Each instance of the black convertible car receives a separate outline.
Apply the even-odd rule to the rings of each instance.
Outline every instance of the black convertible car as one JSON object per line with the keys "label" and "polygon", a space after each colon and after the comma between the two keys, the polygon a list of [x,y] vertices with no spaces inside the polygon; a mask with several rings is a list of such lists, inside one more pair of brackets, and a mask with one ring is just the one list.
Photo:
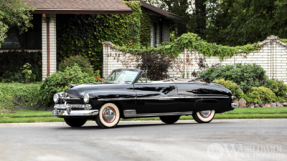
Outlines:
{"label": "black convertible car", "polygon": [[116,69],[108,76],[103,83],[96,83],[77,85],[71,85],[65,92],[61,92],[54,95],[53,99],[55,103],[53,113],[56,117],[63,118],[68,125],[72,127],[79,127],[85,124],[86,120],[95,120],[98,125],[103,128],[108,128],[115,127],[121,118],[157,117],[159,117],[165,123],[170,124],[174,123],[179,119],[181,115],[192,115],[195,120],[199,123],[209,123],[214,117],[215,113],[220,113],[237,108],[237,104],[232,103],[233,98],[231,91],[223,86],[215,83],[211,83],[206,80],[172,79],[168,79],[160,81],[148,81],[144,71],[135,69]]}

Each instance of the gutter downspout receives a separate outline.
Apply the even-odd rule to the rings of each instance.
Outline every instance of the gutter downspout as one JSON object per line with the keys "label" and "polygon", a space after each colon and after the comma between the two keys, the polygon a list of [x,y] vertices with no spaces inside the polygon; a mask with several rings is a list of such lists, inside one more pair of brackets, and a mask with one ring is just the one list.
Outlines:
{"label": "gutter downspout", "polygon": [[50,18],[48,17],[45,16],[47,15],[43,14],[43,17],[46,22],[47,26],[47,76],[46,74],[47,77],[50,76],[50,48],[49,33],[49,26]]}

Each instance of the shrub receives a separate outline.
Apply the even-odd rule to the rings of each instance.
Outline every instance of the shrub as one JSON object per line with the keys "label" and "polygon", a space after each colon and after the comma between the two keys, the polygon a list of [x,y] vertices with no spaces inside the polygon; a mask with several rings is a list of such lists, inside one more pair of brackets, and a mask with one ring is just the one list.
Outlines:
{"label": "shrub", "polygon": [[229,65],[217,66],[213,68],[208,68],[207,70],[200,72],[198,77],[201,78],[207,77],[212,81],[216,79],[219,79],[230,80],[239,85],[245,94],[249,89],[253,87],[257,87],[261,86],[263,81],[265,78],[265,71],[260,65],[252,64],[244,64],[246,65],[240,64],[236,64],[235,66],[233,65]]}
{"label": "shrub", "polygon": [[42,80],[42,53],[40,52],[35,52],[19,51],[21,52],[15,51],[9,51],[7,52],[2,52],[0,58],[0,80],[2,83],[6,83],[17,82],[21,83],[25,82],[26,78],[25,77],[25,73],[22,73],[23,68],[24,64],[29,63],[31,66],[30,70],[32,71],[29,81],[32,82],[37,82]]}
{"label": "shrub", "polygon": [[272,102],[276,100],[276,96],[275,93],[274,93],[268,88],[262,86],[260,87],[252,87],[246,94],[246,101],[249,102],[261,103],[266,102]]}
{"label": "shrub", "polygon": [[152,80],[160,80],[168,78],[168,69],[171,65],[172,58],[166,55],[154,54],[156,55],[148,54],[140,54],[141,64],[140,62],[137,66],[137,68],[139,68],[142,70],[147,70],[147,77],[151,79]]}
{"label": "shrub", "polygon": [[76,63],[75,66],[71,67],[67,67],[65,71],[63,72],[59,71],[46,78],[42,85],[41,85],[39,93],[40,99],[45,107],[49,107],[53,105],[54,104],[53,99],[53,95],[59,92],[65,91],[68,87],[69,84],[81,84],[95,82],[97,78],[81,71],[81,69]]}
{"label": "shrub", "polygon": [[[0,83],[0,108],[13,109],[15,109],[17,105],[18,106],[22,107],[29,108],[35,105],[39,102],[38,95],[39,97],[39,89],[41,85],[40,83],[32,84],[12,83]],[[17,96],[18,94],[18,98]]]}
{"label": "shrub", "polygon": [[91,77],[94,74],[93,67],[90,63],[88,58],[84,58],[83,56],[77,55],[76,56],[72,56],[68,58],[67,58],[60,63],[59,66],[59,71],[65,72],[63,71],[65,71],[67,67],[73,67],[76,63],[81,68],[82,72],[89,74]]}
{"label": "shrub", "polygon": [[283,83],[285,82],[281,81],[280,81],[276,79],[269,79],[271,80],[267,80],[264,85],[264,87],[266,87],[270,89],[275,93],[277,97],[284,98],[286,98],[287,89],[287,85]]}
{"label": "shrub", "polygon": [[237,84],[231,81],[222,79],[218,79],[220,80],[215,80],[212,82],[220,84],[229,89],[236,98],[240,98],[244,97],[244,93],[243,92]]}

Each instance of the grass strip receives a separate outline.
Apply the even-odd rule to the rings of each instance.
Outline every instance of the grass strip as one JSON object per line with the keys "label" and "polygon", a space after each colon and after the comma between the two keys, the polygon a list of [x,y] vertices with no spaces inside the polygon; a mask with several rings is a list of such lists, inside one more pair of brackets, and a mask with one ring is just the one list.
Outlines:
{"label": "grass strip", "polygon": [[54,117],[24,117],[22,118],[0,118],[0,123],[27,123],[42,122],[62,122],[65,120],[60,118]]}

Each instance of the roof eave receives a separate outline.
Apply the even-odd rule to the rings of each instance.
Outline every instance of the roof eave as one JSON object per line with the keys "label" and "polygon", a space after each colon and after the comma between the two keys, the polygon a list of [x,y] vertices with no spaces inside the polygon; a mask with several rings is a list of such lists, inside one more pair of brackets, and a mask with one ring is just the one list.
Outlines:
{"label": "roof eave", "polygon": [[142,1],[140,1],[142,7],[143,7],[162,16],[166,19],[179,22],[183,20],[182,19],[180,16],[173,14],[172,14],[168,12],[158,8],[147,3]]}
{"label": "roof eave", "polygon": [[131,14],[134,12],[131,10],[82,10],[66,9],[59,9],[61,10],[53,9],[38,9],[31,12],[34,14]]}

